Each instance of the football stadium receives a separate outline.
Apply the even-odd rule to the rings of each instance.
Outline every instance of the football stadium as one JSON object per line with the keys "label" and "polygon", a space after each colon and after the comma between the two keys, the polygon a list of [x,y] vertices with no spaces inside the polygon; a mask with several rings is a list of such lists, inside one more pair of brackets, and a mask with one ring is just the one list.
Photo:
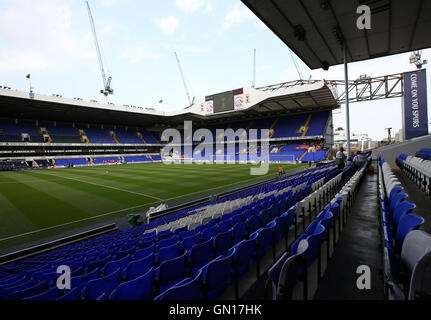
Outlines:
{"label": "football stadium", "polygon": [[[421,0],[333,1],[279,1],[241,0],[237,5],[258,20],[261,26],[286,47],[309,69],[324,71],[342,65],[343,80],[303,79],[297,67],[300,79],[260,87],[246,84],[220,92],[207,86],[205,96],[190,99],[179,57],[175,54],[189,104],[173,111],[107,102],[115,91],[106,77],[90,3],[86,5],[104,86],[100,92],[105,102],[40,93],[31,86],[32,74],[27,74],[31,90],[15,90],[0,84],[0,300],[75,300],[146,300],[239,301],[272,300],[422,300],[431,298],[431,137],[429,132],[427,75],[421,51],[431,47],[431,2]],[[388,138],[375,144],[352,135],[350,110],[376,100],[387,101],[402,121],[401,139],[393,139],[390,128],[378,128],[389,131]],[[400,69],[396,75],[377,70],[378,76],[349,80],[349,68],[352,63],[367,65],[372,59],[410,53],[411,70]],[[335,119],[343,111],[344,134],[341,138]],[[369,124],[363,122],[363,133],[370,129]]]}

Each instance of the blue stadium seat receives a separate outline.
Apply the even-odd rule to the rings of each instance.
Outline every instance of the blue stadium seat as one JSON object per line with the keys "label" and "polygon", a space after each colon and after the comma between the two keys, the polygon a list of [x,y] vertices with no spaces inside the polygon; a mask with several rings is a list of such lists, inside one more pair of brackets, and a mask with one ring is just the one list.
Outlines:
{"label": "blue stadium seat", "polygon": [[23,300],[34,300],[38,301],[45,300],[50,301],[58,299],[61,295],[61,291],[56,287],[52,288],[47,291],[27,297],[23,298]]}
{"label": "blue stadium seat", "polygon": [[142,249],[136,250],[132,257],[132,260],[139,260],[144,258],[155,252],[156,248],[156,245],[154,244],[149,247],[144,248]]}
{"label": "blue stadium seat", "polygon": [[169,238],[164,239],[159,241],[158,244],[159,251],[162,248],[166,247],[171,246],[177,243],[177,237],[174,235]]}
{"label": "blue stadium seat", "polygon": [[45,292],[49,289],[49,285],[46,281],[42,281],[30,287],[24,288],[20,290],[14,291],[10,296],[10,300],[20,300],[24,298],[29,297]]}
{"label": "blue stadium seat", "polygon": [[232,239],[231,234],[229,231],[225,231],[227,232],[220,233],[215,236],[213,240],[213,245],[214,251],[216,255],[221,254],[226,254],[228,250],[231,247],[232,243]]}
{"label": "blue stadium seat", "polygon": [[155,298],[154,300],[190,300],[194,301],[203,299],[202,286],[201,279],[202,275],[202,271],[200,269],[197,274],[194,278],[187,278],[181,281],[175,285],[165,291]]}
{"label": "blue stadium seat", "polygon": [[116,271],[111,274],[99,279],[94,279],[89,281],[86,286],[82,290],[82,298],[90,300],[95,300],[99,298],[103,293],[109,294],[120,284],[121,278],[121,270],[119,267]]}
{"label": "blue stadium seat", "polygon": [[156,258],[156,262],[159,266],[163,261],[178,257],[180,253],[180,245],[178,242],[173,245],[166,247],[160,249],[157,254]]}
{"label": "blue stadium seat", "polygon": [[190,250],[193,246],[200,243],[200,234],[196,234],[196,235],[185,238],[184,239],[181,243],[181,249],[184,251]]}
{"label": "blue stadium seat", "polygon": [[218,298],[226,289],[230,282],[231,276],[232,257],[234,253],[232,250],[231,254],[226,257],[222,256],[219,256],[215,259],[203,267],[202,274],[202,281],[204,290],[204,294],[207,299],[213,300]]}
{"label": "blue stadium seat", "polygon": [[79,295],[81,292],[82,288],[88,284],[88,282],[99,277],[100,270],[99,269],[95,269],[90,273],[82,276],[74,277],[71,278],[71,286],[72,290],[76,288],[79,290]]}
{"label": "blue stadium seat", "polygon": [[214,237],[217,233],[217,225],[210,227],[202,231],[201,236],[202,241],[204,242],[209,240]]}
{"label": "blue stadium seat", "polygon": [[102,277],[103,276],[108,275],[112,273],[119,268],[122,270],[128,265],[131,259],[130,255],[128,255],[120,259],[107,262],[101,272]]}
{"label": "blue stadium seat", "polygon": [[178,241],[180,242],[186,238],[191,236],[194,235],[194,230],[187,230],[189,231],[184,231],[178,234]]}
{"label": "blue stadium seat", "polygon": [[81,300],[81,290],[77,287],[72,287],[72,288],[69,292],[62,296],[57,299],[57,300],[68,301],[72,301]]}
{"label": "blue stadium seat", "polygon": [[192,272],[193,275],[196,275],[198,269],[207,263],[211,260],[213,256],[212,251],[212,241],[211,239],[203,243],[193,246],[191,250],[189,252],[188,258],[189,262]]}
{"label": "blue stadium seat", "polygon": [[110,296],[110,300],[151,300],[153,295],[153,291],[155,275],[155,271],[154,268],[150,268],[146,273],[140,276],[133,280],[126,282],[122,283],[112,292]]}
{"label": "blue stadium seat", "polygon": [[247,234],[247,228],[246,223],[242,222],[234,225],[231,229],[232,237],[234,245],[235,244],[239,243],[241,241],[246,238]]}
{"label": "blue stadium seat", "polygon": [[405,214],[408,214],[412,212],[416,207],[416,205],[408,201],[404,201],[400,203],[395,207],[392,217],[392,221],[394,226],[395,231],[396,230],[400,220]]}
{"label": "blue stadium seat", "polygon": [[159,289],[159,292],[163,292],[170,287],[174,285],[180,281],[184,278],[187,272],[187,253],[184,254],[176,258],[164,261],[156,270],[156,274],[155,276],[157,285]]}
{"label": "blue stadium seat", "polygon": [[126,267],[123,272],[123,275],[125,279],[130,281],[131,280],[135,279],[146,273],[149,269],[153,267],[155,258],[155,254],[151,254],[146,257],[139,260],[131,261]]}
{"label": "blue stadium seat", "polygon": [[218,225],[218,230],[219,234],[220,232],[224,232],[228,231],[231,227],[231,221],[229,220],[225,220],[221,221]]}

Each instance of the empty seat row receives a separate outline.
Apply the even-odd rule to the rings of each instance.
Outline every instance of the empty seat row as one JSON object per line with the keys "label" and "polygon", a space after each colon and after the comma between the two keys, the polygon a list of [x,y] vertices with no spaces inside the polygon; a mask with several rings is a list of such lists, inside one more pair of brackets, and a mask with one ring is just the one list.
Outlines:
{"label": "empty seat row", "polygon": [[[403,190],[402,185],[392,172],[388,163],[379,154],[379,184],[378,188],[379,192],[379,200],[381,213],[380,217],[380,221],[382,237],[385,292],[388,299],[393,300],[415,299],[417,289],[413,278],[422,276],[413,272],[414,267],[431,249],[431,236],[421,231],[414,231],[421,227],[425,221],[421,216],[411,213],[417,208],[415,204],[407,200],[408,196]],[[431,286],[431,282],[427,284]]]}

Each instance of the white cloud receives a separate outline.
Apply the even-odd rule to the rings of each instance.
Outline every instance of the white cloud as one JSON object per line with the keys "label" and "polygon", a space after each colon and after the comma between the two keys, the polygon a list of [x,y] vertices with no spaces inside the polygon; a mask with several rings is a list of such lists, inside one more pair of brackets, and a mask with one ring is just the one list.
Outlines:
{"label": "white cloud", "polygon": [[174,34],[179,26],[179,20],[174,16],[168,16],[164,18],[160,18],[156,17],[152,20],[162,29],[162,31],[167,34],[170,35]]}
{"label": "white cloud", "polygon": [[140,62],[143,60],[155,60],[160,58],[160,55],[156,53],[151,52],[147,46],[143,45],[136,45],[138,46],[124,48],[122,55],[124,58],[128,59],[131,64],[135,64]]}
{"label": "white cloud", "polygon": [[175,5],[182,11],[186,13],[192,13],[202,8],[203,8],[205,12],[209,12],[212,11],[212,5],[210,0],[175,0]]}
{"label": "white cloud", "polygon": [[222,27],[222,31],[218,34],[221,34],[231,28],[233,25],[242,23],[243,22],[254,17],[253,13],[247,8],[237,6],[229,12],[226,14]]}
{"label": "white cloud", "polygon": [[28,0],[21,1],[9,1],[5,7],[0,13],[0,35],[3,47],[0,59],[0,73],[29,72],[36,70],[42,71],[52,70],[59,71],[64,70],[81,61],[95,58],[95,53],[90,32],[81,33],[73,27],[73,16],[70,8],[64,0],[50,0],[39,2]]}

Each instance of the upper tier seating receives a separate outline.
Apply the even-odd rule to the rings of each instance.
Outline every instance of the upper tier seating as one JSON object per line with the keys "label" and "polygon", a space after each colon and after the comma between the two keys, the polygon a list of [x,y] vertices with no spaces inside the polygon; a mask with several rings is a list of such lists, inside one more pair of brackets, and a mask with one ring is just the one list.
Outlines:
{"label": "upper tier seating", "polygon": [[36,125],[33,123],[21,123],[15,124],[14,122],[0,121],[0,141],[5,142],[22,142],[23,140],[21,135],[25,133],[30,136],[30,142],[43,142],[43,140]]}
{"label": "upper tier seating", "polygon": [[120,144],[143,144],[144,142],[137,136],[137,132],[136,131],[128,130],[128,131],[121,129],[114,130],[117,139]]}
{"label": "upper tier seating", "polygon": [[110,135],[108,130],[99,128],[85,128],[84,130],[87,136],[91,143],[96,144],[116,144],[116,142],[112,136]]}
{"label": "upper tier seating", "polygon": [[81,143],[81,141],[80,137],[76,128],[74,128],[70,125],[63,125],[57,124],[56,126],[48,124],[46,125],[42,123],[39,127],[45,127],[48,131],[53,143]]}

